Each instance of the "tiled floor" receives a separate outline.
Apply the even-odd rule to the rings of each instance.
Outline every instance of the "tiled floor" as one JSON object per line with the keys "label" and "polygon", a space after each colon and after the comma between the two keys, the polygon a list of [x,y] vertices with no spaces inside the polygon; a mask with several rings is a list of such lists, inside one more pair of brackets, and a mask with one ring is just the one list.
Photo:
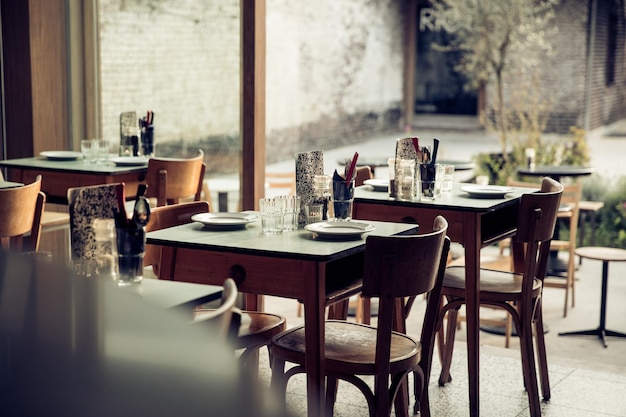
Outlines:
{"label": "tiled floor", "polygon": [[[558,332],[598,327],[599,314],[601,263],[585,260],[577,272],[576,304],[566,318],[562,317],[563,290],[546,289],[544,293],[544,318],[550,329],[546,336],[552,397],[550,401],[542,405],[543,415],[551,417],[604,416],[626,416],[626,339],[608,338],[608,347],[604,348],[596,337],[559,337]],[[481,416],[508,417],[529,415],[527,399],[523,386],[518,343],[514,337],[511,349],[504,349],[502,336],[481,332],[481,379],[480,394]],[[453,381],[444,387],[438,387],[437,379],[440,366],[438,360],[434,359],[430,387],[432,416],[468,416],[467,374],[465,348],[465,327],[457,333],[452,369]],[[626,263],[611,263],[609,270],[609,285],[607,319],[607,328],[626,332],[626,279]],[[367,416],[366,404],[360,392],[344,382],[340,386],[335,416]],[[290,381],[287,397],[289,409],[296,416],[306,416],[305,378],[299,374]],[[302,324],[302,317],[296,317],[296,301],[267,297],[266,310],[286,315],[289,326]],[[419,333],[417,318],[423,311],[425,302],[419,299],[408,323],[409,333],[415,336]],[[268,384],[270,375],[266,353],[263,351],[261,361],[261,378]],[[484,314],[494,314],[491,310]]]}

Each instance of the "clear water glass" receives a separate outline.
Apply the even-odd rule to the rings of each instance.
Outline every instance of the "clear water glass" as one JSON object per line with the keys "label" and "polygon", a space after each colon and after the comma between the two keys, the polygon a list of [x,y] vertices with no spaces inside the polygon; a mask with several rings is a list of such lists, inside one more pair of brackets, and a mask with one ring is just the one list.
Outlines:
{"label": "clear water glass", "polygon": [[285,205],[285,198],[264,198],[259,200],[259,204],[262,226],[262,233],[265,235],[274,235],[282,233],[284,227]]}

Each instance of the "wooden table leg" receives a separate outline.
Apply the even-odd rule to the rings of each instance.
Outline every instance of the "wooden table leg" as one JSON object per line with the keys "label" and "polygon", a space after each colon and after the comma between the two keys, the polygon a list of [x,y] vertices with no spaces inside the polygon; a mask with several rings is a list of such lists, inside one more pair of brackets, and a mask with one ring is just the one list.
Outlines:
{"label": "wooden table leg", "polygon": [[315,417],[322,416],[325,409],[324,383],[325,373],[324,365],[325,355],[324,350],[325,330],[324,326],[325,300],[325,269],[323,265],[307,265],[307,271],[303,274],[304,294],[303,301],[304,305],[305,339],[307,383],[307,417]]}
{"label": "wooden table leg", "polygon": [[480,215],[469,213],[466,217],[464,225],[465,270],[466,278],[465,282],[466,294],[467,349],[468,361],[468,374],[469,396],[470,416],[479,416],[479,307],[480,303],[479,284],[480,253],[481,247],[480,234]]}

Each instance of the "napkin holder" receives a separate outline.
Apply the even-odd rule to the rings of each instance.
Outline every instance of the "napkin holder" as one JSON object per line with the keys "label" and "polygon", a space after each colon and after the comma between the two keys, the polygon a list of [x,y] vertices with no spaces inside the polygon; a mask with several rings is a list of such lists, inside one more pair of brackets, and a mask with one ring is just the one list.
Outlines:
{"label": "napkin holder", "polygon": [[324,171],[323,160],[323,150],[307,152],[297,153],[295,159],[296,187],[296,195],[300,197],[301,204],[298,216],[298,224],[302,225],[306,223],[306,217],[304,207],[315,199],[314,175],[323,175]]}

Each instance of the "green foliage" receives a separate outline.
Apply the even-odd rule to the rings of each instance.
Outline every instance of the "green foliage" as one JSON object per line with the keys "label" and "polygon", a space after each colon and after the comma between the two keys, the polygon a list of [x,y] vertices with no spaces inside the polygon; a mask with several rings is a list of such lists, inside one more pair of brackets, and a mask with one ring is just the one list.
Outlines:
{"label": "green foliage", "polygon": [[[595,233],[595,245],[602,246],[623,248],[626,249],[626,177],[622,177],[608,189],[607,186],[608,182],[599,177],[592,181],[586,182],[583,188],[583,199],[588,199],[596,201],[604,201],[604,207],[597,213]],[[590,225],[586,224],[584,235],[586,240],[582,243],[586,245],[590,244],[589,238],[591,235]]]}
{"label": "green foliage", "polygon": [[521,141],[521,136],[517,136],[518,140],[512,141],[510,149],[506,158],[502,154],[484,153],[478,154],[475,159],[479,175],[488,175],[491,184],[505,185],[508,177],[517,178],[517,169],[526,164],[525,153],[525,148],[533,148],[536,152],[536,165],[564,165],[585,166],[590,162],[589,150],[585,138],[585,130],[575,127],[571,127],[569,136],[554,138],[550,140],[541,138],[534,139],[534,147],[528,137]]}

